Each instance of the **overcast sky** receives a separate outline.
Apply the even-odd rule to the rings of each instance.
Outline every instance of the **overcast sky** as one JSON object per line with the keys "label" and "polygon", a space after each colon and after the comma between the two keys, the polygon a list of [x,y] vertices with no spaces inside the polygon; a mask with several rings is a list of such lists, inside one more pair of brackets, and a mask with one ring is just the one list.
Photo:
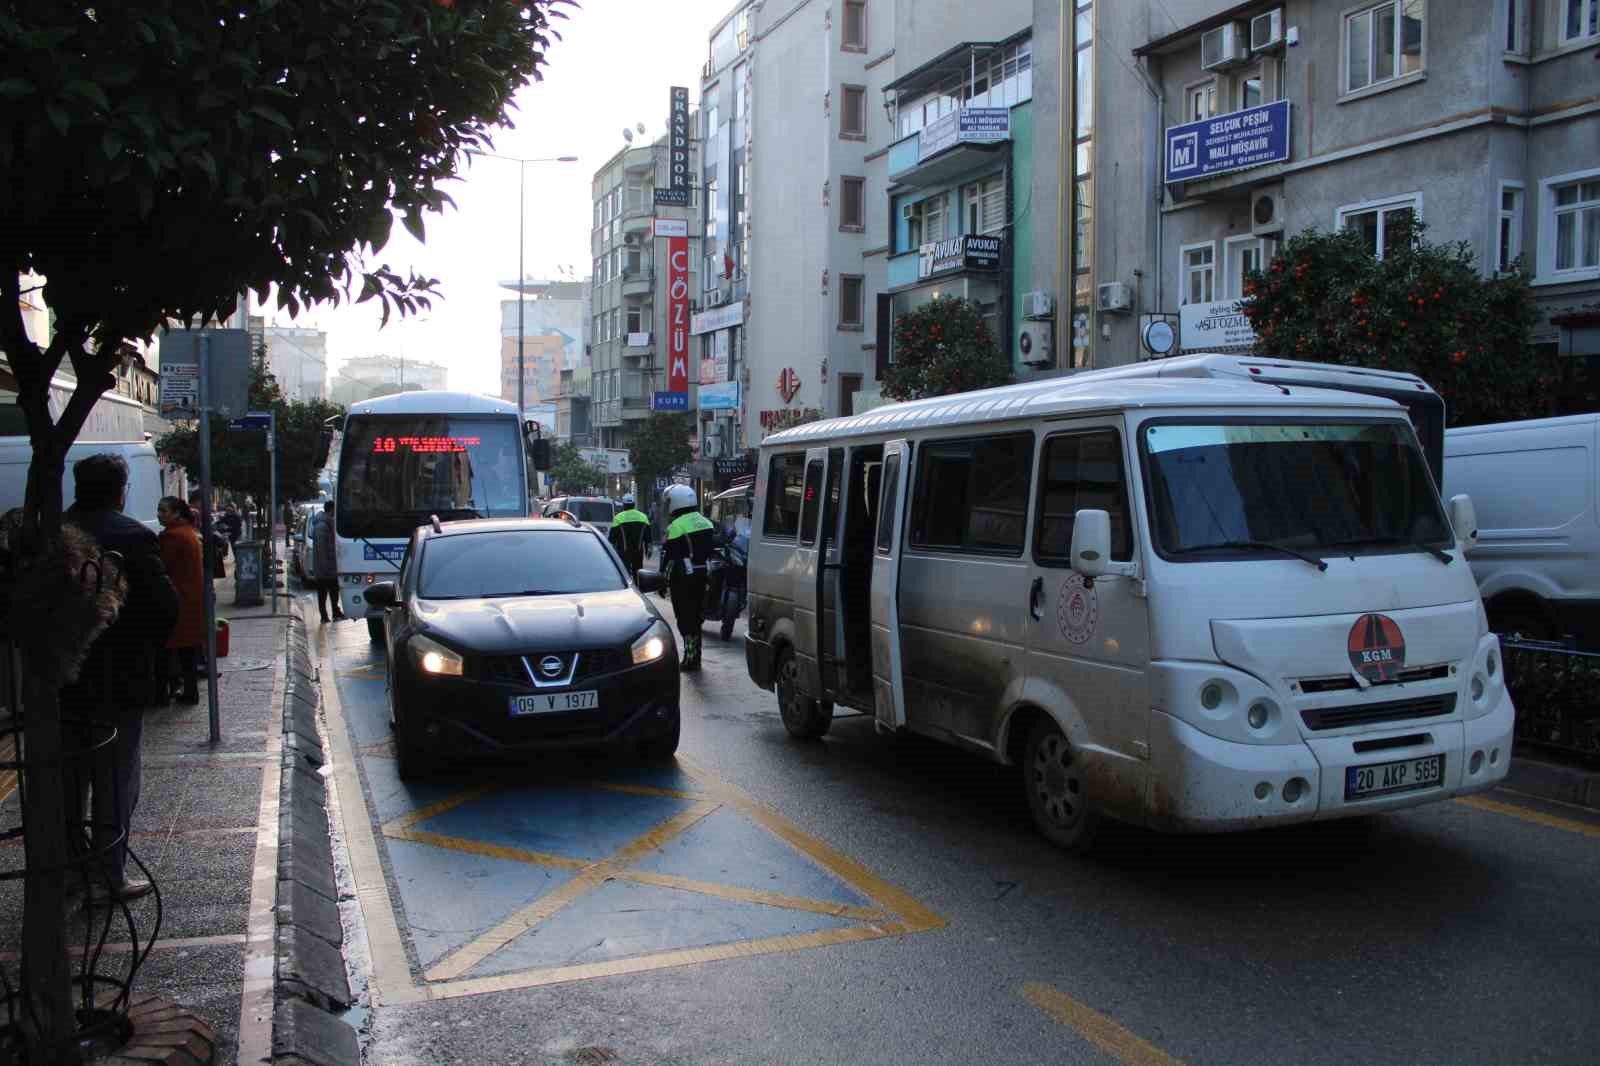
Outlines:
{"label": "overcast sky", "polygon": [[[591,180],[596,170],[623,146],[622,129],[643,122],[651,141],[665,131],[669,85],[687,85],[695,102],[710,28],[733,8],[735,0],[587,0],[558,26],[564,38],[550,48],[544,80],[525,86],[516,96],[515,128],[495,132],[495,152],[525,158],[577,155],[578,163],[531,163],[526,166],[525,272],[536,278],[554,277],[558,266],[569,265],[580,277],[590,274]],[[378,303],[314,309],[293,321],[327,330],[332,367],[350,357],[383,353],[447,364],[450,388],[499,393],[499,301],[511,294],[497,284],[516,277],[518,164],[495,159],[475,159],[447,189],[458,208],[427,217],[427,242],[419,245],[400,225],[374,263],[387,262],[403,275],[409,268],[439,279],[443,298],[416,319],[394,320],[380,331]],[[265,308],[268,322],[289,323],[286,314]]]}

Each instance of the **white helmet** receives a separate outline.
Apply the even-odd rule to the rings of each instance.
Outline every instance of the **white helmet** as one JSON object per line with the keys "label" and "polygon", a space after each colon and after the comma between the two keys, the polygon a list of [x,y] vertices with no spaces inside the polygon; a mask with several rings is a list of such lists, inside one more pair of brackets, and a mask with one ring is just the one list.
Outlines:
{"label": "white helmet", "polygon": [[664,495],[668,514],[688,508],[698,508],[698,499],[695,490],[688,485],[674,484],[667,488]]}
{"label": "white helmet", "polygon": [[625,493],[622,497],[621,503],[628,508],[634,507],[636,502],[633,493]]}

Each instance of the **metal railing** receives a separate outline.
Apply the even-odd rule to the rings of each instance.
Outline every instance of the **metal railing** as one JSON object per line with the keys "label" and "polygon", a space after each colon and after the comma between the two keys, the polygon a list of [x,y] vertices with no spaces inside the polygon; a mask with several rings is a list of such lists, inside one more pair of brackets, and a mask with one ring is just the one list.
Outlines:
{"label": "metal railing", "polygon": [[1513,635],[1500,637],[1507,684],[1516,707],[1515,737],[1518,741],[1600,763],[1600,653],[1581,651],[1567,643],[1526,640]]}

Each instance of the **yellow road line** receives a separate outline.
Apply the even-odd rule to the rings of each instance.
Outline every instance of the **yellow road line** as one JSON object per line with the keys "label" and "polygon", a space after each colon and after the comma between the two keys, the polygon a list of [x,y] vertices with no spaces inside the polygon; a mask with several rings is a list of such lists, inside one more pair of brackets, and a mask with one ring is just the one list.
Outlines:
{"label": "yellow road line", "polygon": [[1542,811],[1476,796],[1458,798],[1455,802],[1474,808],[1508,816],[1539,825],[1600,839],[1600,824],[1593,824],[1549,814]]}
{"label": "yellow road line", "polygon": [[910,932],[902,925],[870,926],[863,925],[811,933],[789,935],[703,947],[679,949],[645,956],[519,972],[437,984],[427,987],[426,992],[428,999],[446,999],[638,973],[725,960],[867,941]]}
{"label": "yellow road line", "polygon": [[657,787],[599,781],[583,782],[585,787],[608,791],[646,796],[676,798],[690,800],[698,800],[703,798],[703,793]]}
{"label": "yellow road line", "polygon": [[1183,1066],[1182,1062],[1124,1028],[1108,1017],[1080,1003],[1051,986],[1031,981],[1023,987],[1023,995],[1036,1006],[1059,1023],[1067,1026],[1104,1052],[1128,1066]]}
{"label": "yellow road line", "polygon": [[751,799],[732,786],[722,783],[680,753],[678,760],[683,767],[706,787],[708,792],[741,812],[806,856],[830,873],[856,888],[903,919],[908,932],[919,932],[942,928],[946,923],[944,919],[926,908],[908,895],[870,872],[865,867],[805,833],[786,819]]}
{"label": "yellow road line", "polygon": [[883,921],[887,916],[880,910],[841,903],[794,896],[770,891],[749,889],[731,885],[697,880],[674,875],[635,870],[626,870],[613,875],[614,879],[780,908],[865,921]]}
{"label": "yellow road line", "polygon": [[449,811],[484,795],[499,786],[491,784],[478,786],[415,810],[388,823],[383,827],[385,832],[391,829],[405,829]]}
{"label": "yellow road line", "polygon": [[700,802],[659,824],[607,858],[590,863],[570,881],[520,910],[430,968],[424,976],[430,981],[443,981],[458,978],[521,935],[618,874],[628,865],[689,829],[718,808],[716,803]]}
{"label": "yellow road line", "polygon": [[391,839],[404,840],[475,855],[556,868],[580,870],[590,865],[590,861],[480,841],[453,837],[421,830],[393,828],[386,825],[382,834]]}
{"label": "yellow road line", "polygon": [[[17,787],[17,773],[13,771],[0,772],[0,803],[4,802]],[[16,755],[13,734],[7,734],[0,738],[0,762],[7,762],[14,761]]]}

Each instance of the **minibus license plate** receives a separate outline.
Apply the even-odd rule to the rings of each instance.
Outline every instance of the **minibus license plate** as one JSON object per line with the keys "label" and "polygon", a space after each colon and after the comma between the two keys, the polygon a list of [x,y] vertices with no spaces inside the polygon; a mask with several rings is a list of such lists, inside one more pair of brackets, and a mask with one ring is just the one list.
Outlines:
{"label": "minibus license plate", "polygon": [[552,713],[598,709],[598,690],[586,690],[554,694],[542,694],[511,697],[510,712],[513,717]]}
{"label": "minibus license plate", "polygon": [[1350,800],[1424,789],[1441,786],[1443,780],[1444,754],[1435,754],[1429,756],[1393,762],[1350,767],[1346,771],[1345,800]]}

